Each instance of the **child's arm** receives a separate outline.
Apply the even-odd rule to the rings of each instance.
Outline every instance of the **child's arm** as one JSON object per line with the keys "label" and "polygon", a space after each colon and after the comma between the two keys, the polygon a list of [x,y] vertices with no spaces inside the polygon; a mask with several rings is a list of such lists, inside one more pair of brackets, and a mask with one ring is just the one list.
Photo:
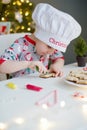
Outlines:
{"label": "child's arm", "polygon": [[47,71],[47,70],[42,63],[43,62],[37,61],[17,61],[9,60],[5,60],[7,61],[3,61],[0,65],[0,72],[3,73],[9,73],[7,74],[13,73],[19,71],[23,69],[29,68],[33,70],[37,69],[36,68],[37,65],[39,69],[38,71],[41,73],[45,72],[44,73]]}
{"label": "child's arm", "polygon": [[64,75],[63,74],[63,71],[62,71],[64,64],[64,59],[60,58],[58,59],[52,64],[50,66],[49,72],[54,72],[55,73],[55,77],[60,76]]}
{"label": "child's arm", "polygon": [[1,64],[0,65],[0,72],[3,73],[8,73],[9,74],[20,70],[25,69],[28,67],[28,61],[15,61],[11,60],[7,60],[5,61]]}

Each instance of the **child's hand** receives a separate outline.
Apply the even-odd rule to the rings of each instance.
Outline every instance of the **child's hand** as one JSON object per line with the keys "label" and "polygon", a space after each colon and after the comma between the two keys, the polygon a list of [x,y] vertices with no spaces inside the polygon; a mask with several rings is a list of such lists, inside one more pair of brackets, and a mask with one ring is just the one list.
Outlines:
{"label": "child's hand", "polygon": [[60,78],[63,74],[62,67],[63,69],[64,61],[62,60],[60,60],[50,66],[49,72],[52,72],[50,73],[54,72],[55,73],[54,77],[60,76]]}
{"label": "child's hand", "polygon": [[38,68],[38,72],[42,73],[46,73],[47,71],[46,67],[41,63],[43,62],[37,61],[33,61],[29,62],[29,63],[28,67],[33,70],[36,70],[34,69]]}
{"label": "child's hand", "polygon": [[55,69],[57,68],[51,67],[49,70],[50,73],[54,72],[55,73],[54,77],[59,77],[57,76],[61,77],[63,75],[63,71],[59,68]]}

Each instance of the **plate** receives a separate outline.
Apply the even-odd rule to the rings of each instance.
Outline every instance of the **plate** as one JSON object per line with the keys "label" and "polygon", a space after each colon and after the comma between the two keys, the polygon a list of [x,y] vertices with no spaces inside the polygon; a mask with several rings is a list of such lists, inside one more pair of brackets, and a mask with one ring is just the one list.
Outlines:
{"label": "plate", "polygon": [[67,84],[73,85],[78,87],[82,87],[87,88],[87,85],[81,84],[79,84],[66,80],[66,76],[64,79],[64,82],[69,83]]}

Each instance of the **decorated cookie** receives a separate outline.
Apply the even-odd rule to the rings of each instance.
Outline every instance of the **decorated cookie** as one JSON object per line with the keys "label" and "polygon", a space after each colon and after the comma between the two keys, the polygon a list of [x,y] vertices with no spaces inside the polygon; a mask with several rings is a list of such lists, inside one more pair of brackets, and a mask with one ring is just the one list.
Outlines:
{"label": "decorated cookie", "polygon": [[66,80],[77,83],[78,84],[80,84],[87,85],[87,71],[86,71],[82,69],[78,70],[77,68],[77,70],[73,70],[69,72],[70,73],[66,76]]}
{"label": "decorated cookie", "polygon": [[56,76],[55,75],[55,73],[45,73],[47,74],[42,74],[38,77],[43,78],[48,78]]}

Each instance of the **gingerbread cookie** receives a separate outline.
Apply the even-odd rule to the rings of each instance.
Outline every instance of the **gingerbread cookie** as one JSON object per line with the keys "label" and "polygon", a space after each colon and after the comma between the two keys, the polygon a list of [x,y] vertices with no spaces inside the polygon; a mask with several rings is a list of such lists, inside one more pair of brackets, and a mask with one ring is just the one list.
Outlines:
{"label": "gingerbread cookie", "polygon": [[66,80],[74,82],[77,82],[78,80],[78,78],[73,76],[69,76],[69,74],[66,78]]}
{"label": "gingerbread cookie", "polygon": [[87,80],[79,80],[75,83],[87,85]]}
{"label": "gingerbread cookie", "polygon": [[45,73],[47,74],[42,74],[38,77],[43,78],[48,78],[56,76],[55,75],[55,73]]}
{"label": "gingerbread cookie", "polygon": [[78,70],[76,70],[70,71],[68,75],[66,76],[66,80],[77,83],[78,84],[82,84],[87,85],[87,71],[86,71],[82,69]]}

